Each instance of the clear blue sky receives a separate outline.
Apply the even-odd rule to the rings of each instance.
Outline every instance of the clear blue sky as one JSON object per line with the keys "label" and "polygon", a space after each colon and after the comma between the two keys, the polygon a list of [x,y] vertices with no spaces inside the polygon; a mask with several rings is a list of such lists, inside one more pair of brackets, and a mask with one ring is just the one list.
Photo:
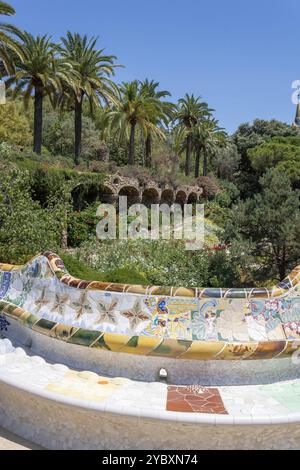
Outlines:
{"label": "clear blue sky", "polygon": [[106,48],[107,53],[115,54],[126,68],[118,71],[117,81],[148,78],[160,81],[162,89],[169,89],[175,101],[187,92],[202,96],[216,111],[216,116],[230,133],[242,122],[250,121],[256,117],[267,119],[276,118],[290,123],[294,118],[295,108],[291,101],[291,81],[300,79],[299,42],[299,0],[147,0],[8,0],[18,10],[14,22],[19,26],[36,34],[49,33],[57,39],[68,30],[99,36],[99,45]]}

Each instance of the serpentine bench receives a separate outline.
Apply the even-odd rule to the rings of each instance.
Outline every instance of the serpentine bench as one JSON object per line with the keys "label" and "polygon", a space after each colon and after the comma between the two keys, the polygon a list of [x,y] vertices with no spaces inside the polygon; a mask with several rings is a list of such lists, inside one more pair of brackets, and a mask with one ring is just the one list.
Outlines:
{"label": "serpentine bench", "polygon": [[272,289],[197,289],[135,286],[76,280],[68,273],[62,262],[55,254],[48,252],[35,258],[25,266],[0,265],[0,333],[4,339],[0,340],[0,424],[9,430],[46,448],[118,449],[269,448],[300,448],[300,369],[299,365],[300,337],[300,268],[295,269],[287,279]]}
{"label": "serpentine bench", "polygon": [[288,278],[273,288],[235,289],[207,289],[124,285],[75,279],[68,273],[61,259],[55,254],[48,252],[35,258],[25,266],[0,265],[0,329],[7,329],[7,336],[20,345],[30,347],[33,353],[42,354],[50,360],[67,363],[70,367],[84,368],[113,376],[123,376],[138,380],[158,380],[160,368],[166,368],[171,383],[186,384],[221,385],[233,383],[261,383],[298,377],[299,367],[291,358],[297,356],[300,346],[300,268],[296,268]]}

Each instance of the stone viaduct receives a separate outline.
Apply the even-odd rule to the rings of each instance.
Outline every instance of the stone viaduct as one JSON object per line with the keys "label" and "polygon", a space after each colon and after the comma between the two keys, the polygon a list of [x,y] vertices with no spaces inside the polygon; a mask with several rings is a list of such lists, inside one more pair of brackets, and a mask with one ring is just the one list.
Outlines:
{"label": "stone viaduct", "polygon": [[185,185],[177,187],[176,188],[170,185],[149,180],[149,181],[141,183],[136,178],[126,177],[118,175],[110,176],[105,180],[100,196],[103,202],[108,203],[112,203],[116,202],[119,196],[128,196],[128,206],[137,203],[142,203],[147,206],[154,204],[165,204],[172,205],[174,202],[182,205],[188,203],[194,203],[198,202],[204,190],[199,186],[189,186]]}

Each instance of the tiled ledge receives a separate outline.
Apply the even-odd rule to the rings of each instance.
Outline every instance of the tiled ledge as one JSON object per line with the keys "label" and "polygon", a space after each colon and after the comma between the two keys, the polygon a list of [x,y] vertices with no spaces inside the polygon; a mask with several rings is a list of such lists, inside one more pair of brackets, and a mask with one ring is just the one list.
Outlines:
{"label": "tiled ledge", "polygon": [[77,372],[61,364],[55,365],[50,364],[40,357],[30,357],[20,348],[14,348],[8,339],[0,340],[0,383],[47,400],[76,408],[122,416],[201,425],[263,425],[300,423],[300,380],[296,380],[265,385],[245,386],[204,387],[198,386],[183,387],[169,386],[163,383],[152,383],[138,382],[126,379],[102,377],[92,372]]}
{"label": "tiled ledge", "polygon": [[[258,299],[276,297],[284,295],[291,289],[299,284],[300,280],[300,266],[295,267],[291,273],[280,283],[269,288],[264,287],[250,288],[200,288],[202,287],[192,288],[171,286],[148,286],[124,284],[117,284],[108,282],[88,281],[75,278],[69,273],[60,257],[52,252],[48,251],[36,256],[32,261],[40,256],[44,256],[49,262],[54,274],[64,284],[82,290],[90,289],[91,290],[98,290],[110,292],[117,292],[146,295],[179,297],[229,299]],[[0,263],[0,270],[7,272],[24,268],[24,266],[17,266]]]}

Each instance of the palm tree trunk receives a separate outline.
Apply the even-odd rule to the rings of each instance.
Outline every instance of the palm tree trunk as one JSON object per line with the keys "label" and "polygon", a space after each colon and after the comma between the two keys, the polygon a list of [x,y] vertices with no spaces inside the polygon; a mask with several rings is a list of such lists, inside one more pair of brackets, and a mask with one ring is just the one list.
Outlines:
{"label": "palm tree trunk", "polygon": [[76,165],[78,165],[81,154],[82,134],[82,112],[83,98],[83,94],[81,93],[80,99],[76,98],[75,101],[75,149],[74,160]]}
{"label": "palm tree trunk", "polygon": [[151,168],[152,166],[152,140],[151,135],[148,135],[147,137],[145,147],[146,145],[146,166],[147,168]]}
{"label": "palm tree trunk", "polygon": [[132,123],[131,126],[130,138],[129,147],[129,163],[130,165],[134,165],[135,163],[135,133],[136,123]]}
{"label": "palm tree trunk", "polygon": [[35,88],[34,111],[34,144],[33,151],[39,155],[41,155],[42,143],[42,137],[43,115],[43,88],[38,86]]}
{"label": "palm tree trunk", "polygon": [[185,175],[188,176],[190,175],[190,164],[192,148],[192,137],[190,134],[187,136],[186,143],[186,154],[185,171]]}
{"label": "palm tree trunk", "polygon": [[195,171],[195,178],[198,178],[200,175],[200,167],[201,151],[201,147],[199,146],[198,145],[196,154]]}
{"label": "palm tree trunk", "polygon": [[203,176],[207,176],[207,163],[208,165],[207,158],[207,152],[205,151],[202,153],[204,154],[203,157]]}

